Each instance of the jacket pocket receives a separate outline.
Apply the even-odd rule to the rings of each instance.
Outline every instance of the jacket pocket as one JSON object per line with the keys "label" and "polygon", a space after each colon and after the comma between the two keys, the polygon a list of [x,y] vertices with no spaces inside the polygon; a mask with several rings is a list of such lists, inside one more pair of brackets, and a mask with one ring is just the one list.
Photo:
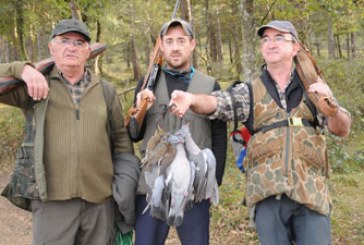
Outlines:
{"label": "jacket pocket", "polygon": [[13,174],[11,178],[11,182],[13,191],[13,195],[16,196],[33,197],[36,191],[35,177],[34,168],[34,144],[33,143],[29,144],[23,144],[17,151],[15,161],[15,165]]}

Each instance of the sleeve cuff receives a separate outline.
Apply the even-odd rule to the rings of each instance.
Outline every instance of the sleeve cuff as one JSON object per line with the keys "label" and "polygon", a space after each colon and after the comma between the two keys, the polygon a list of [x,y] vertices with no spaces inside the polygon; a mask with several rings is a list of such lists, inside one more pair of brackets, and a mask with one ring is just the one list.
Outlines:
{"label": "sleeve cuff", "polygon": [[23,70],[25,66],[25,65],[29,65],[33,67],[35,66],[30,62],[28,61],[22,62],[24,61],[15,61],[17,62],[13,62],[12,67],[13,65],[13,69],[12,72],[14,77],[18,79],[22,80],[22,76]]}

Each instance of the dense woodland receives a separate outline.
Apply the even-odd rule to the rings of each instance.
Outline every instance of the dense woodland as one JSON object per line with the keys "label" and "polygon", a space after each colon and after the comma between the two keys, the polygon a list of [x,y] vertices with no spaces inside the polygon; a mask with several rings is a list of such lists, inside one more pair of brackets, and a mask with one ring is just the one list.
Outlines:
{"label": "dense woodland", "polygon": [[[177,16],[190,21],[195,31],[198,44],[193,57],[194,66],[202,71],[218,78],[224,88],[236,80],[248,81],[258,73],[263,61],[259,53],[256,30],[260,25],[265,24],[274,19],[288,19],[295,25],[301,40],[312,52],[339,102],[352,113],[353,120],[352,134],[346,139],[328,137],[330,149],[329,154],[334,177],[334,188],[350,186],[363,190],[358,184],[360,180],[346,176],[364,172],[364,146],[363,141],[364,115],[364,64],[363,60],[364,38],[364,0],[191,0],[181,0]],[[49,57],[47,45],[52,27],[61,19],[74,17],[83,20],[91,30],[93,42],[106,43],[108,47],[101,57],[91,62],[95,71],[117,85],[126,110],[130,105],[131,92],[138,79],[144,75],[162,23],[170,19],[176,2],[172,0],[44,0],[0,0],[0,63],[16,60],[30,60],[35,62]],[[232,237],[247,236],[243,215],[236,212],[242,212],[235,204],[242,194],[243,175],[233,168],[227,168],[225,181],[228,185],[222,187],[223,196],[222,203],[214,212],[213,233],[221,234],[225,228]],[[336,244],[360,244],[356,241],[364,241],[364,214],[355,212],[350,221],[340,218],[349,215],[341,209],[342,213],[332,217]],[[11,161],[11,156],[21,135],[18,129],[22,124],[17,113],[6,111],[6,120],[0,115],[0,162]],[[357,222],[359,238],[352,243],[339,243],[349,231],[352,236]],[[256,243],[256,237],[252,232],[251,236],[252,244]],[[340,207],[340,199],[333,198],[336,205]],[[235,164],[229,155],[230,167]]]}
{"label": "dense woodland", "polygon": [[[361,37],[363,30],[363,13],[364,1],[357,0],[228,0],[202,1],[180,0],[180,6],[176,16],[192,22],[195,30],[198,43],[194,61],[196,67],[206,69],[206,72],[218,77],[229,76],[233,78],[248,79],[255,73],[257,66],[260,62],[255,51],[256,44],[255,31],[257,27],[268,22],[273,19],[287,19],[294,23],[298,30],[300,38],[305,44],[311,48],[318,57],[324,56],[331,60],[336,59],[352,60],[361,55],[363,41]],[[71,1],[59,0],[0,0],[1,7],[0,12],[2,17],[0,21],[0,62],[8,62],[14,60],[27,60],[38,61],[48,56],[47,45],[49,34],[52,28],[60,19],[73,17],[83,20],[90,28],[94,42],[102,42],[109,45],[109,49],[102,59],[102,67],[110,68],[112,64],[118,66],[109,73],[115,73],[118,77],[125,78],[138,79],[145,70],[152,49],[162,23],[170,19],[175,5],[175,0],[156,0],[152,1],[138,0],[129,1],[119,0],[75,0]]]}
{"label": "dense woodland", "polygon": [[[357,126],[361,128],[361,121],[364,108],[360,103],[352,103],[354,97],[356,102],[362,101],[363,97],[362,69],[364,21],[364,0],[222,0],[208,1],[181,0],[176,16],[190,21],[194,28],[198,45],[194,53],[193,63],[196,68],[218,78],[223,87],[236,80],[250,81],[259,71],[262,60],[257,48],[256,30],[260,25],[268,23],[271,19],[288,19],[295,25],[302,42],[311,49],[325,75],[326,79],[333,88],[340,102],[352,112]],[[118,85],[122,91],[128,91],[145,72],[162,23],[170,19],[176,3],[174,0],[136,0],[130,1],[116,0],[0,0],[1,9],[0,30],[0,62],[7,62],[15,60],[30,60],[36,62],[48,57],[47,44],[52,27],[61,19],[74,17],[83,20],[92,32],[92,42],[99,42],[107,44],[108,48],[101,57],[92,62],[96,72]]]}

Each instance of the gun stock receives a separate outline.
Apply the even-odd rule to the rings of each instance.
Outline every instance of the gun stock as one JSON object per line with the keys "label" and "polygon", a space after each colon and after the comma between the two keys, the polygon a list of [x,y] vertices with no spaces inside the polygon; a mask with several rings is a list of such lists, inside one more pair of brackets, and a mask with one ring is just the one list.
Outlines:
{"label": "gun stock", "polygon": [[[322,70],[318,66],[316,61],[312,55],[307,47],[301,44],[301,48],[297,55],[295,56],[294,61],[296,65],[296,69],[299,76],[306,91],[310,90],[309,89],[310,85],[317,82],[318,77],[320,77],[323,83],[327,84],[323,76]],[[307,92],[307,96],[313,103],[320,112],[324,115],[330,117],[336,114],[338,110],[338,105],[336,101],[333,97],[329,96],[323,96],[317,93],[309,93]]]}
{"label": "gun stock", "polygon": [[[128,127],[129,135],[134,139],[138,137],[142,124],[144,120],[148,105],[148,100],[145,98],[141,100],[138,106],[135,105],[130,108],[124,122],[124,126]],[[141,90],[146,89],[153,90],[163,61],[163,56],[161,50],[160,51],[161,38],[159,37],[154,48],[153,52],[151,56],[150,62],[146,76],[144,77],[143,84]]]}
{"label": "gun stock", "polygon": [[[137,108],[135,105],[130,108],[124,121],[124,125],[128,128],[129,134],[132,139],[137,139],[139,135],[140,130],[143,123],[146,112],[147,111],[148,103],[147,99],[142,99]],[[146,88],[153,91],[158,75],[159,71],[163,62],[163,55],[160,49],[161,41],[160,35],[157,40],[151,57],[150,62],[147,73],[144,79],[142,89]],[[180,0],[176,0],[175,6],[172,14],[171,19],[175,18],[180,4]]]}
{"label": "gun stock", "polygon": [[[12,90],[16,88],[24,85],[24,82],[15,78],[11,76],[6,76],[8,77],[0,77],[0,94],[5,93]],[[48,58],[43,60],[36,63],[35,64],[35,68],[44,75],[48,74],[52,68],[54,64],[54,59],[52,58]],[[90,57],[87,59],[89,60],[94,58],[102,53],[106,50],[107,46],[106,44],[99,43],[95,43],[90,45],[91,51]]]}

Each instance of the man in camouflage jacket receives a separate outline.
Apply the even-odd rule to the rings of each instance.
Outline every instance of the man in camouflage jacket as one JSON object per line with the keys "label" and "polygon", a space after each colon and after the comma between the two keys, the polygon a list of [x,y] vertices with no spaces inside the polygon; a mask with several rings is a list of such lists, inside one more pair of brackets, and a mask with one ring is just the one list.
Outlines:
{"label": "man in camouflage jacket", "polygon": [[319,79],[305,92],[294,66],[293,60],[300,48],[297,31],[289,21],[273,21],[266,25],[260,27],[257,33],[260,38],[261,50],[265,63],[259,77],[249,84],[245,83],[236,86],[229,92],[215,92],[211,96],[190,94],[179,91],[172,94],[171,105],[172,111],[175,115],[182,116],[190,107],[194,112],[208,114],[213,118],[218,118],[226,121],[234,119],[234,115],[247,126],[252,134],[247,150],[247,156],[244,161],[246,172],[246,203],[255,222],[259,238],[262,245],[300,244],[309,245],[315,244],[319,245],[330,244],[331,231],[329,218],[331,205],[328,187],[329,168],[324,131],[325,127],[333,134],[344,138],[350,133],[351,119],[350,115],[342,106],[333,117],[326,117],[319,113],[311,101],[307,98],[307,93],[317,93],[324,96],[334,97],[332,92],[326,83]]}

